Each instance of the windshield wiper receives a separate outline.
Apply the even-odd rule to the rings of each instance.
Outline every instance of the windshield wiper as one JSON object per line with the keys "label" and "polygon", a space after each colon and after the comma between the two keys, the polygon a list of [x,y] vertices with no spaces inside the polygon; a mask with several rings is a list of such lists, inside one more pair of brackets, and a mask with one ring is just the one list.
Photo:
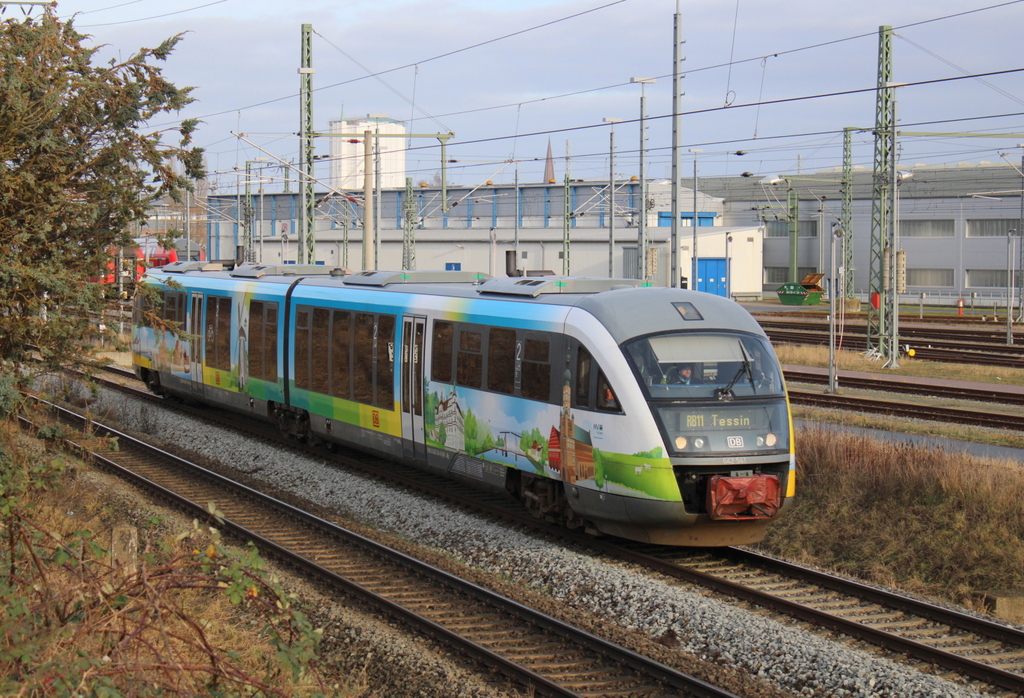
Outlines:
{"label": "windshield wiper", "polygon": [[756,393],[756,386],[751,367],[751,362],[743,346],[742,342],[739,342],[739,346],[743,355],[743,364],[730,381],[724,388],[716,389],[715,396],[720,400],[732,400],[735,396],[732,389],[742,374],[747,373],[753,391]]}

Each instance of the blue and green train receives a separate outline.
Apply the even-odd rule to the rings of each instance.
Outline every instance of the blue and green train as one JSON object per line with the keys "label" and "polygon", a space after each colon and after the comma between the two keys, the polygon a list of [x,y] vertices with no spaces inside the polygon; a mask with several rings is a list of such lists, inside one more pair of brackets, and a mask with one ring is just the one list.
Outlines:
{"label": "blue and green train", "polygon": [[543,276],[496,278],[469,272],[411,271],[345,273],[320,266],[179,262],[148,271],[143,280],[156,293],[140,294],[135,313],[133,351],[136,373],[154,392],[207,403],[273,422],[286,432],[308,440],[341,443],[514,496],[537,515],[576,528],[662,545],[714,546],[753,543],[794,498],[795,456],[791,415],[780,367],[764,332],[745,309],[730,300],[694,291],[651,287],[634,280]]}

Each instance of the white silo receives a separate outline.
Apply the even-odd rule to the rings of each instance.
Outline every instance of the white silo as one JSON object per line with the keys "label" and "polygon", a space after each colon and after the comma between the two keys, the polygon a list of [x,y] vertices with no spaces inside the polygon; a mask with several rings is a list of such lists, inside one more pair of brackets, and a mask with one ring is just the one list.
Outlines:
{"label": "white silo", "polygon": [[351,138],[334,136],[330,137],[331,175],[330,185],[341,190],[362,190],[364,183],[364,148],[361,136],[367,131],[376,134],[400,134],[373,138],[380,172],[380,184],[382,188],[404,187],[406,174],[405,156],[407,141],[402,137],[406,132],[404,123],[380,114],[369,114],[365,117],[342,119],[329,122],[330,134],[353,134]]}

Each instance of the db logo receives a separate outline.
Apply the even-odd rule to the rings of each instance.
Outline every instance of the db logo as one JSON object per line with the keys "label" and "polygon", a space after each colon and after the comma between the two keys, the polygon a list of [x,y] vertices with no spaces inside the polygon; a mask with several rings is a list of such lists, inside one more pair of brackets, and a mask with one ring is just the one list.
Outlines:
{"label": "db logo", "polygon": [[727,439],[727,444],[729,448],[743,448],[744,444],[744,440],[742,436],[728,436]]}
{"label": "db logo", "polygon": [[378,411],[374,410],[372,413],[372,423],[374,428],[380,428],[380,417]]}

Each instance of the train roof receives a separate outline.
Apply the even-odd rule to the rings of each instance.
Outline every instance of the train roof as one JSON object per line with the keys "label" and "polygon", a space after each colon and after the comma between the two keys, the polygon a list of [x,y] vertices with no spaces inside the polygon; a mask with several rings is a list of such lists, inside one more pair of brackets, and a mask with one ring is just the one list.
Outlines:
{"label": "train roof", "polygon": [[425,270],[386,271],[378,270],[353,273],[323,265],[234,265],[229,262],[178,262],[147,272],[147,276],[164,283],[172,278],[186,285],[200,278],[220,279],[225,281],[294,284],[299,277],[304,287],[331,287],[465,298],[473,298],[577,307],[595,316],[619,342],[642,335],[674,330],[703,329],[729,329],[764,334],[759,325],[742,306],[726,298],[690,290],[656,287],[635,279],[551,276],[494,278],[480,272]]}

